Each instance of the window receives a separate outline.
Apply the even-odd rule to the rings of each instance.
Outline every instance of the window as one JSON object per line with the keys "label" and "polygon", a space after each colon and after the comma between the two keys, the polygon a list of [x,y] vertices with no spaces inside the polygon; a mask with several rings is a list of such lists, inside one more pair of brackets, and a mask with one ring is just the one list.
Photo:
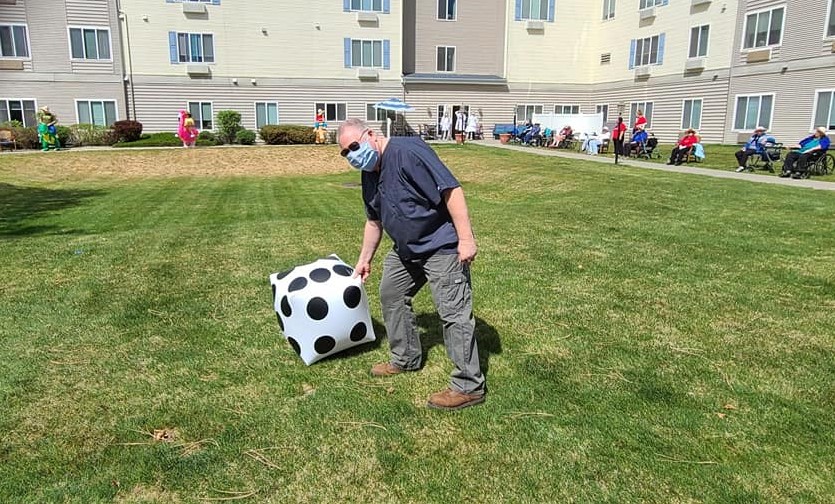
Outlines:
{"label": "window", "polygon": [[202,130],[211,130],[213,127],[213,106],[211,102],[188,102],[188,109],[198,128]]}
{"label": "window", "polygon": [[383,12],[383,0],[351,0],[351,10],[356,11],[360,11]]}
{"label": "window", "polygon": [[455,47],[449,47],[439,46],[437,49],[437,72],[455,72]]}
{"label": "window", "polygon": [[376,122],[382,122],[386,121],[387,115],[387,111],[383,109],[378,109],[374,107],[374,104],[370,103],[366,103],[366,121]]}
{"label": "window", "polygon": [[681,129],[693,128],[698,130],[700,127],[702,104],[702,99],[687,99],[683,101],[683,107]]}
{"label": "window", "polygon": [[646,127],[647,129],[651,128],[653,107],[653,102],[632,102],[631,106],[630,115],[630,128],[634,128],[635,123],[637,118],[637,111],[640,110],[642,111],[647,120]]}
{"label": "window", "polygon": [[456,20],[456,0],[438,0],[438,9],[437,20]]}
{"label": "window", "polygon": [[320,109],[325,110],[325,121],[344,121],[346,118],[346,103],[316,103],[314,109],[314,114]]}
{"label": "window", "polygon": [[554,108],[554,114],[579,114],[579,105],[561,105],[557,104]]}
{"label": "window", "polygon": [[696,27],[691,28],[689,53],[688,54],[689,58],[703,57],[707,55],[709,29],[709,25],[705,25]]}
{"label": "window", "polygon": [[783,25],[784,11],[784,7],[781,7],[746,15],[746,21],[743,48],[746,49],[757,48],[780,44]]}
{"label": "window", "polygon": [[831,90],[817,91],[816,97],[813,128],[824,126],[828,130],[835,130],[835,98],[835,91]]}
{"label": "window", "polygon": [[528,120],[532,119],[532,114],[542,114],[543,109],[543,105],[516,105],[516,111],[517,121],[521,121]]}
{"label": "window", "polygon": [[115,101],[101,100],[76,100],[77,112],[77,119],[79,124],[92,124],[100,126],[110,126],[118,119],[117,114]]}
{"label": "window", "polygon": [[828,21],[826,30],[826,36],[831,37],[835,36],[835,0],[831,0],[828,9]]}
{"label": "window", "polygon": [[80,60],[84,59],[93,60],[111,60],[110,39],[110,34],[109,29],[95,28],[69,28],[70,38],[71,58]]}
{"label": "window", "polygon": [[659,37],[657,34],[656,36],[635,40],[635,50],[632,67],[642,66],[659,63]]}
{"label": "window", "polygon": [[177,41],[178,61],[181,63],[215,63],[214,55],[213,38],[213,34],[187,33],[177,33]]}
{"label": "window", "polygon": [[24,127],[32,127],[37,125],[36,114],[36,105],[34,100],[2,99],[0,102],[0,123],[4,123],[10,121],[17,121],[23,124]]}
{"label": "window", "polygon": [[4,57],[25,58],[29,58],[30,55],[28,42],[27,29],[26,25],[0,25],[0,56]]}
{"label": "window", "polygon": [[615,15],[615,0],[603,0],[603,20],[613,19]]}
{"label": "window", "polygon": [[753,95],[749,96],[737,96],[736,101],[734,125],[734,130],[745,131],[753,131],[758,125],[769,129],[772,114],[774,97],[773,95]]}
{"label": "window", "polygon": [[279,124],[278,113],[278,104],[275,102],[255,102],[256,120],[256,129],[259,129],[266,125],[274,125]]}
{"label": "window", "polygon": [[383,67],[383,42],[380,40],[359,40],[353,39],[351,42],[351,62],[353,67],[368,67],[379,68]]}
{"label": "window", "polygon": [[548,0],[521,0],[521,19],[540,20],[544,21],[549,20],[548,11]]}
{"label": "window", "polygon": [[600,105],[596,105],[596,113],[602,113],[602,121],[605,125],[608,121],[608,104],[602,104]]}
{"label": "window", "polygon": [[664,5],[665,0],[640,0],[639,9],[641,10],[653,7],[658,6]]}

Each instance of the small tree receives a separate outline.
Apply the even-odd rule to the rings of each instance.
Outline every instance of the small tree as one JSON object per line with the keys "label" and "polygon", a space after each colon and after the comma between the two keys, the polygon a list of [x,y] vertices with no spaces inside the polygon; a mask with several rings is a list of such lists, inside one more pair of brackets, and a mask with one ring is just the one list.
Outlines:
{"label": "small tree", "polygon": [[218,112],[217,116],[218,130],[218,134],[219,138],[223,143],[230,144],[234,143],[238,132],[242,129],[241,122],[241,116],[239,112],[232,110],[223,110]]}

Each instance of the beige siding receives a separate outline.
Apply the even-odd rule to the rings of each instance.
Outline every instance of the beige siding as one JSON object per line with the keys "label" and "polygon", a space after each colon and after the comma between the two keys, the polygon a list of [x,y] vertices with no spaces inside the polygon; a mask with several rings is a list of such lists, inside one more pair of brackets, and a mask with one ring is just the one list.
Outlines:
{"label": "beige siding", "polygon": [[64,0],[66,3],[66,20],[69,25],[92,26],[110,26],[110,21],[109,11],[110,9],[108,0]]}
{"label": "beige siding", "polygon": [[69,45],[66,21],[66,15],[63,5],[64,1],[44,0],[27,0],[26,4],[29,27],[33,71],[38,72],[71,72],[71,67],[69,61]]}
{"label": "beige siding", "polygon": [[0,23],[27,24],[26,9],[25,3],[21,0],[18,0],[15,5],[4,5],[0,6]]}
{"label": "beige siding", "polygon": [[44,82],[22,81],[15,82],[6,81],[2,83],[3,90],[0,94],[4,97],[15,98],[36,99],[38,107],[46,105],[58,116],[60,124],[68,125],[77,123],[77,116],[75,105],[75,99],[87,99],[110,100],[116,101],[118,118],[125,119],[124,110],[124,97],[123,88],[119,82],[106,83],[96,82]]}
{"label": "beige siding", "polygon": [[456,48],[456,61],[455,74],[504,75],[504,66],[505,0],[483,0],[479,2],[457,2],[457,18],[453,21],[437,20],[437,0],[416,2],[416,25],[415,73],[436,73],[436,46],[452,46]]}

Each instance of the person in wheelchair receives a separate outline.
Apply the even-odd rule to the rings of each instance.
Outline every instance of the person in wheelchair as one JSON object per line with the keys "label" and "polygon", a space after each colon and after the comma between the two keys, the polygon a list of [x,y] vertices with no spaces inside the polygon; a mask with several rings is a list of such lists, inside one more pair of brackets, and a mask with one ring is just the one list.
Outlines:
{"label": "person in wheelchair", "polygon": [[515,140],[521,143],[533,127],[530,120],[526,120],[523,124],[521,124],[515,128],[514,137],[515,135]]}
{"label": "person in wheelchair", "polygon": [[758,126],[754,131],[752,135],[739,151],[734,154],[738,162],[738,167],[735,172],[741,172],[746,169],[748,158],[753,155],[762,155],[764,151],[764,147],[766,140],[766,128],[762,126]]}
{"label": "person in wheelchair", "polygon": [[[623,156],[628,157],[631,155],[637,155],[643,152],[649,137],[647,132],[643,129],[636,129],[633,132],[630,142],[624,145],[624,149]],[[656,144],[657,146],[657,139]]]}
{"label": "person in wheelchair", "polygon": [[541,127],[539,123],[535,124],[528,130],[523,139],[523,145],[531,145],[537,143],[541,141]]}
{"label": "person in wheelchair", "polygon": [[830,141],[827,135],[825,127],[818,127],[813,134],[801,140],[798,145],[792,147],[793,150],[786,155],[780,177],[802,178],[807,175],[809,169],[809,165],[815,162],[820,156],[825,155],[830,145]]}

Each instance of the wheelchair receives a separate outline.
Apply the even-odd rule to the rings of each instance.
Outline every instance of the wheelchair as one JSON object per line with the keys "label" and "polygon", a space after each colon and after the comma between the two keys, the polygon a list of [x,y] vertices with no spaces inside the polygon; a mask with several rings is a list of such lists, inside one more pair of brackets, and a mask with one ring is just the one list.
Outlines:
{"label": "wheelchair", "polygon": [[777,161],[781,160],[784,147],[782,143],[768,143],[764,145],[762,152],[754,154],[748,157],[746,164],[746,171],[753,171],[758,169],[763,170],[768,170],[771,174],[775,172],[774,167]]}
{"label": "wheelchair", "polygon": [[645,142],[640,142],[637,147],[635,151],[636,152],[635,157],[638,158],[643,158],[648,160],[655,159],[661,159],[661,154],[657,152],[658,141],[655,137],[651,137]]}
{"label": "wheelchair", "polygon": [[798,171],[800,175],[800,178],[807,178],[813,175],[816,176],[822,176],[835,172],[835,157],[826,151],[814,151],[809,156],[802,167]]}

